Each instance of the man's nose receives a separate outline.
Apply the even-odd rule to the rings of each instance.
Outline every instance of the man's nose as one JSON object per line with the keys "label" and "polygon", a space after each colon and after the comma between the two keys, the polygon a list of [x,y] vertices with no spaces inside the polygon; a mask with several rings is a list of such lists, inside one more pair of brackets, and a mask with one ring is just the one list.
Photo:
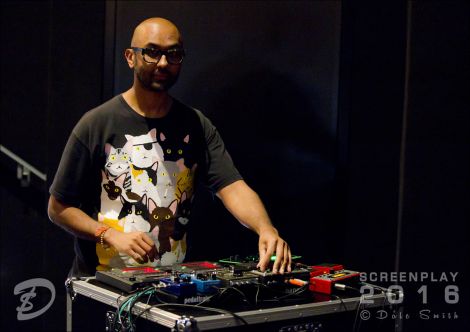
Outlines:
{"label": "man's nose", "polygon": [[166,67],[168,64],[166,57],[166,55],[164,54],[162,54],[158,62],[157,61],[157,66],[162,67]]}

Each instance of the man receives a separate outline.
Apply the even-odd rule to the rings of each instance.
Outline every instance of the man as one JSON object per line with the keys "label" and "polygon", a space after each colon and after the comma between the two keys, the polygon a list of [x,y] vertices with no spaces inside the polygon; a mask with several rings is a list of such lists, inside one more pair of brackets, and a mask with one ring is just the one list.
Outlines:
{"label": "man", "polygon": [[169,95],[168,91],[177,80],[184,56],[183,42],[179,31],[173,23],[163,18],[150,18],[139,24],[134,31],[130,48],[125,51],[126,62],[134,72],[133,87],[84,115],[74,129],[68,141],[50,191],[48,213],[52,221],[75,235],[75,259],[71,274],[75,276],[94,274],[95,269],[145,265],[166,265],[183,261],[186,251],[186,230],[196,181],[205,183],[222,201],[227,209],[244,225],[259,234],[259,267],[262,272],[267,268],[272,254],[277,256],[272,268],[274,273],[290,271],[291,255],[289,247],[272,225],[259,197],[243,180],[234,166],[215,127],[198,111],[184,105]]}

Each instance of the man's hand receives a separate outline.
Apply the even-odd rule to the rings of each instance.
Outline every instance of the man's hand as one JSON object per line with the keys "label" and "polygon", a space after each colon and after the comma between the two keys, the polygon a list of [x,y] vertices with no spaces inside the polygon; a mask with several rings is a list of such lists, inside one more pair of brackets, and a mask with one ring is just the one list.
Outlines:
{"label": "man's hand", "polygon": [[275,273],[279,273],[283,274],[285,271],[290,272],[291,270],[291,253],[290,249],[288,245],[278,234],[277,230],[273,226],[260,230],[259,235],[259,257],[260,259],[258,265],[261,271],[265,271],[270,261],[272,255],[275,253],[276,257],[273,267],[272,272]]}
{"label": "man's hand", "polygon": [[156,248],[151,238],[146,234],[142,232],[135,232],[123,233],[112,228],[108,229],[104,235],[104,241],[115,248],[118,252],[126,254],[141,264],[154,261],[156,254]]}
{"label": "man's hand", "polygon": [[268,215],[258,195],[242,180],[238,180],[218,191],[217,195],[223,202],[225,206],[239,222],[256,232],[259,236],[259,254],[260,260],[257,266],[264,272],[268,266],[272,255],[276,253],[276,259],[273,266],[273,273],[282,273],[291,271],[291,253],[288,245],[279,235],[277,231],[272,225]]}

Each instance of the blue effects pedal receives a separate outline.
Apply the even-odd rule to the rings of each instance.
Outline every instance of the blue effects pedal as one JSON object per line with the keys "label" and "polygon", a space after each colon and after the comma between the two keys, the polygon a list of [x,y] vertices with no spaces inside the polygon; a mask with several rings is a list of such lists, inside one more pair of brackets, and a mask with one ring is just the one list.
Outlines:
{"label": "blue effects pedal", "polygon": [[181,275],[182,278],[189,277],[190,277],[192,282],[196,284],[197,290],[199,293],[206,294],[212,294],[216,292],[218,288],[222,285],[222,281],[217,279],[217,277],[215,273],[210,275],[206,274],[197,274],[196,276],[192,275],[184,275],[186,274]]}
{"label": "blue effects pedal", "polygon": [[159,281],[167,285],[162,290],[162,291],[173,294],[179,297],[189,297],[197,295],[197,288],[196,283],[192,282],[190,278],[163,278]]}

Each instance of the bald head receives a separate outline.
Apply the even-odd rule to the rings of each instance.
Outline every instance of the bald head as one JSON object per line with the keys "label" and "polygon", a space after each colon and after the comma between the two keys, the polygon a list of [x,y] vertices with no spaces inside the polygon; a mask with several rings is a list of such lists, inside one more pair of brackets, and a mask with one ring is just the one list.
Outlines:
{"label": "bald head", "polygon": [[147,19],[139,24],[134,31],[131,42],[131,48],[126,49],[124,54],[129,67],[134,70],[134,84],[132,88],[156,92],[162,92],[166,93],[177,81],[181,69],[184,52],[181,35],[177,27],[170,20],[155,17]]}
{"label": "bald head", "polygon": [[150,44],[158,45],[162,47],[171,46],[178,44],[182,46],[183,43],[181,34],[175,24],[165,18],[154,17],[145,20],[138,25],[135,29],[132,37],[131,44],[132,47],[143,47]]}

